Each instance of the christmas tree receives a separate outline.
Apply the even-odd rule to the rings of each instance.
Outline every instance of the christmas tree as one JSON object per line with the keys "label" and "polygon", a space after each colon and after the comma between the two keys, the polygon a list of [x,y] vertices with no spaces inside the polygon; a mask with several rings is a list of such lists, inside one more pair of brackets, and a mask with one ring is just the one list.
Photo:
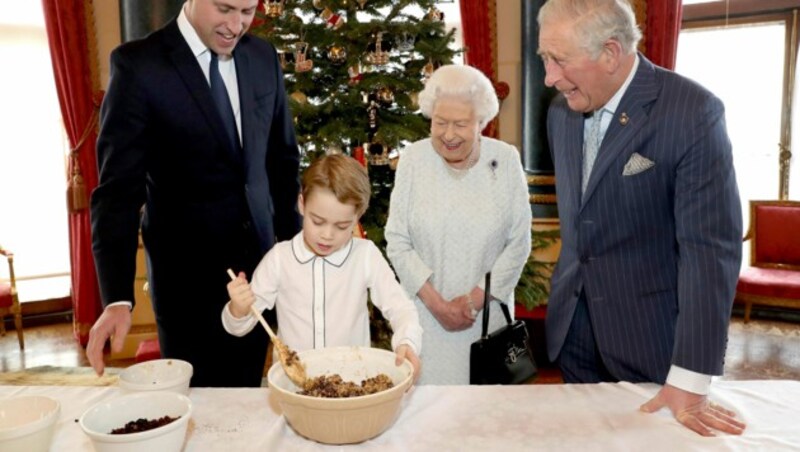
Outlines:
{"label": "christmas tree", "polygon": [[361,221],[367,237],[385,250],[384,230],[399,149],[406,144],[429,136],[429,122],[418,113],[417,97],[425,81],[439,65],[451,63],[458,52],[452,47],[454,30],[446,30],[443,14],[431,0],[266,0],[250,32],[269,41],[279,50],[299,144],[306,164],[321,155],[332,153],[346,153],[367,165],[373,190],[370,206]]}

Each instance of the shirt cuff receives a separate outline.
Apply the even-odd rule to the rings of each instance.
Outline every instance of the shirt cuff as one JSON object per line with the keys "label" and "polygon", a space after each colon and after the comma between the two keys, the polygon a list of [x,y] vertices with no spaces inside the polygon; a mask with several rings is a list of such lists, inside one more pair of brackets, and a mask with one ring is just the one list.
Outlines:
{"label": "shirt cuff", "polygon": [[[412,340],[408,339],[404,339],[399,342],[398,346],[403,345],[408,345],[414,353],[418,356],[420,355],[418,347],[415,344]],[[396,349],[397,347],[395,347],[395,351]]]}
{"label": "shirt cuff", "polygon": [[124,305],[128,307],[130,311],[131,310],[133,309],[133,303],[129,301],[116,301],[118,302],[111,303],[107,305],[104,309],[106,309],[110,307],[120,305]]}
{"label": "shirt cuff", "polygon": [[223,326],[228,333],[239,337],[243,336],[253,328],[255,320],[251,313],[241,318],[234,317],[230,310],[230,300],[224,307],[222,311],[222,320]]}
{"label": "shirt cuff", "polygon": [[699,395],[708,395],[711,382],[712,376],[699,373],[688,370],[672,364],[666,380],[666,383],[679,389]]}

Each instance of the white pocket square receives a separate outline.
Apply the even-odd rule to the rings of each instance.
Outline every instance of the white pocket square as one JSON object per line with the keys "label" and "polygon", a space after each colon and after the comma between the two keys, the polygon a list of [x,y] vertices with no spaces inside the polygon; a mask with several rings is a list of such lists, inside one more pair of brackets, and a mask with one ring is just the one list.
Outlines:
{"label": "white pocket square", "polygon": [[622,175],[625,176],[630,176],[638,174],[647,170],[655,166],[655,162],[643,156],[638,153],[634,152],[624,167]]}

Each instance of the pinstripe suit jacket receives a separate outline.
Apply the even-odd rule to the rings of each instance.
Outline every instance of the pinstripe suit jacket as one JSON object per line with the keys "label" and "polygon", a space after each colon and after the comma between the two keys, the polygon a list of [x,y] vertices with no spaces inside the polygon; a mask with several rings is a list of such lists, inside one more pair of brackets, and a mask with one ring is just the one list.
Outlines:
{"label": "pinstripe suit jacket", "polygon": [[[580,291],[584,289],[598,348],[610,373],[620,380],[664,382],[671,364],[704,374],[719,375],[722,371],[730,313],[741,260],[742,216],[722,102],[711,93],[690,80],[656,66],[640,55],[640,64],[609,125],[585,193],[581,196],[583,115],[569,109],[562,95],[552,102],[547,119],[550,146],[555,168],[562,241],[561,253],[553,275],[546,324],[549,359],[557,359],[567,334]],[[652,168],[634,175],[623,176],[623,167],[635,152],[656,163]]]}

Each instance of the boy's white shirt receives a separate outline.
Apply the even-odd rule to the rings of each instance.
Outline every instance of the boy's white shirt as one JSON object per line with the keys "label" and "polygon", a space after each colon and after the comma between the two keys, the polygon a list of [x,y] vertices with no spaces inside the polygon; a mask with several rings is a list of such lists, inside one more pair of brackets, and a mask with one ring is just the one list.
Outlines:
{"label": "boy's white shirt", "polygon": [[[297,351],[318,348],[349,345],[371,346],[367,299],[368,288],[373,303],[390,323],[394,332],[391,343],[394,351],[401,344],[408,344],[418,356],[422,350],[422,332],[416,307],[397,281],[395,274],[377,247],[369,240],[354,238],[339,250],[325,257],[317,256],[306,247],[301,231],[293,239],[276,244],[265,256],[254,271],[250,283],[256,298],[254,305],[259,311],[276,308],[279,329],[277,335],[291,348]],[[222,310],[222,321],[226,330],[233,335],[242,336],[253,329],[257,322],[253,314],[237,319],[230,313],[230,301]]]}

